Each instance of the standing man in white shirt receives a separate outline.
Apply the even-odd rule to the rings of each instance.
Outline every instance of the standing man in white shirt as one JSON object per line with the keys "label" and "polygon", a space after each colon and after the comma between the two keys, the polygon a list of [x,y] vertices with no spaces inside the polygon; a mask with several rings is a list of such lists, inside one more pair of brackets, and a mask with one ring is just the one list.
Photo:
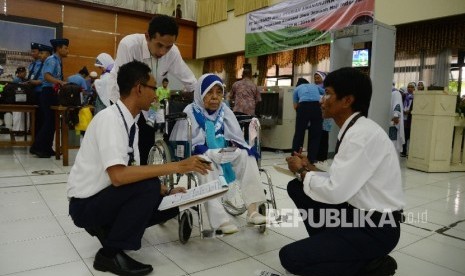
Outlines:
{"label": "standing man in white shirt", "polygon": [[[179,29],[175,19],[165,15],[156,15],[150,22],[146,34],[134,34],[124,37],[120,42],[118,48],[114,66],[111,72],[113,85],[108,86],[111,101],[115,103],[119,97],[118,89],[116,83],[116,77],[120,66],[128,62],[135,60],[141,61],[148,65],[151,69],[156,82],[160,82],[169,73],[178,79],[185,87],[186,91],[194,91],[196,79],[193,73],[183,60],[178,47],[174,44],[178,35]],[[147,114],[145,111],[138,121],[139,131],[139,146],[140,150],[141,164],[147,164],[148,153],[154,143],[155,129],[146,124]]]}
{"label": "standing man in white shirt", "polygon": [[142,264],[125,254],[123,250],[138,250],[141,246],[141,240],[146,228],[174,217],[179,213],[178,207],[158,212],[158,208],[163,196],[186,191],[183,187],[169,189],[160,183],[158,176],[176,173],[184,173],[192,171],[204,174],[211,170],[210,165],[206,164],[197,156],[168,164],[139,166],[140,161],[137,140],[138,129],[136,123],[141,110],[148,110],[157,97],[153,93],[155,81],[148,65],[138,61],[133,61],[120,67],[117,79],[120,88],[121,98],[113,105],[99,112],[93,119],[88,127],[68,179],[67,194],[70,199],[69,212],[76,226],[83,228],[90,234],[97,237],[103,246],[96,254],[93,266],[96,270],[111,272],[118,275],[147,275],[153,270],[152,265]]}
{"label": "standing man in white shirt", "polygon": [[298,209],[305,213],[307,217],[302,216],[307,231],[310,237],[287,245],[280,250],[280,260],[284,268],[297,275],[392,275],[397,267],[395,260],[388,255],[395,247],[399,241],[404,199],[399,161],[394,147],[385,131],[373,121],[367,118],[372,92],[371,79],[355,68],[342,68],[329,74],[324,81],[325,93],[321,101],[323,118],[332,118],[340,128],[334,159],[328,173],[319,172],[306,158],[299,154],[287,158],[289,169],[296,174],[297,178],[290,182],[287,187],[288,193]]}

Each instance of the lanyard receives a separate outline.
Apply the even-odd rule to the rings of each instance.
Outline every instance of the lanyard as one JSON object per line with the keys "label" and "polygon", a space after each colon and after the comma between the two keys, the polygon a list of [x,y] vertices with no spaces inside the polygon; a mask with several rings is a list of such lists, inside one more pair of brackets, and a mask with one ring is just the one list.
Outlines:
{"label": "lanyard", "polygon": [[[134,152],[133,145],[135,133],[135,130],[134,132],[130,132],[126,121],[122,112],[118,104],[116,102],[116,105],[119,111],[124,123],[125,128],[127,132],[129,141],[129,147],[131,150],[132,151],[128,152],[129,157],[128,166],[130,166],[135,165]],[[132,129],[132,127],[136,127],[134,125],[130,128]]]}
{"label": "lanyard", "polygon": [[340,140],[338,139],[336,144],[335,153],[336,155],[338,152],[338,150],[341,143],[348,129],[354,125],[357,120],[362,116],[361,112],[354,117],[352,119],[349,123],[347,127],[345,129],[342,135]]}

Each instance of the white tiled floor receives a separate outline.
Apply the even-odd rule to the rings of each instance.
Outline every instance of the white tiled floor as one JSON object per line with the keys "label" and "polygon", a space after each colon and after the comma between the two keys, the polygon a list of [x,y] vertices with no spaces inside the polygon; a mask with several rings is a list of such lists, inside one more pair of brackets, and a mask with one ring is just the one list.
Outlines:
{"label": "white tiled floor", "polygon": [[[39,159],[30,155],[26,148],[0,148],[0,275],[33,276],[110,275],[96,271],[92,268],[93,258],[99,247],[98,240],[89,236],[83,229],[75,227],[68,215],[65,184],[70,167],[63,167],[60,161],[52,159]],[[403,178],[407,201],[408,223],[403,224],[401,239],[392,256],[397,260],[398,268],[396,275],[435,275],[454,276],[465,275],[465,173],[441,173],[429,174],[405,168],[405,158],[402,162]],[[188,243],[183,245],[178,240],[177,222],[173,220],[146,230],[141,250],[129,254],[142,262],[153,264],[154,270],[153,275],[193,275],[197,276],[220,275],[254,275],[255,271],[263,269],[277,273],[285,273],[278,259],[279,249],[284,245],[307,236],[303,226],[292,228],[270,228],[262,235],[254,228],[245,226],[244,216],[234,219],[242,227],[239,233],[229,236],[200,240],[198,228],[194,229],[192,236]],[[265,152],[262,165],[271,175],[279,208],[294,208],[285,190],[289,177],[275,171],[271,165],[284,162],[284,154]],[[53,170],[53,175],[38,175],[33,172],[39,170]],[[72,151],[70,160],[74,160],[76,151]]]}

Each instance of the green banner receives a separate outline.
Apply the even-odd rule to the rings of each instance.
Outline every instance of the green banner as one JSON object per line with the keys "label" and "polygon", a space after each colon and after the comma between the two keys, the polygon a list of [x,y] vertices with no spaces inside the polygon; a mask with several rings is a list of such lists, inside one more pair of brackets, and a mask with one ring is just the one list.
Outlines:
{"label": "green banner", "polygon": [[343,28],[352,25],[369,23],[373,21],[374,0],[292,0],[277,4],[267,8],[247,14],[245,45],[245,57],[252,57],[272,53],[330,43],[330,31]]}
{"label": "green banner", "polygon": [[[311,46],[330,43],[330,33],[322,31],[294,28],[289,28],[275,32],[269,32],[253,33],[249,35],[246,35],[246,53],[251,53],[254,55],[261,55],[257,53],[271,53]],[[299,33],[299,36],[294,34]],[[297,33],[295,29],[299,30]],[[268,43],[264,43],[265,40]]]}

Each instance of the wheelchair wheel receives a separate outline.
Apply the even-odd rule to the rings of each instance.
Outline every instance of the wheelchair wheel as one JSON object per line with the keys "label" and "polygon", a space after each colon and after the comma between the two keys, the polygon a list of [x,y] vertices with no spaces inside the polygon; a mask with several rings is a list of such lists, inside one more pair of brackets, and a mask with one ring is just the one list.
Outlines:
{"label": "wheelchair wheel", "polygon": [[231,215],[236,216],[243,214],[246,210],[247,209],[243,200],[242,197],[240,189],[237,184],[238,183],[234,183],[229,186],[229,190],[226,194],[222,199],[222,203],[227,213]]}
{"label": "wheelchair wheel", "polygon": [[[172,158],[170,149],[168,145],[162,140],[157,140],[154,146],[150,149],[147,162],[148,165],[156,164],[164,164],[172,162]],[[174,183],[174,179],[173,175],[167,175],[163,176],[158,177],[162,183],[166,185],[170,185],[170,184]]]}
{"label": "wheelchair wheel", "polygon": [[171,153],[167,144],[162,140],[157,140],[159,141],[156,141],[154,146],[150,149],[147,162],[149,164],[164,164],[168,163],[172,161],[171,154]]}
{"label": "wheelchair wheel", "polygon": [[193,226],[193,218],[192,214],[190,210],[185,210],[179,214],[179,241],[183,244],[187,243],[191,235]]}
{"label": "wheelchair wheel", "polygon": [[[261,203],[263,204],[259,205],[258,209],[258,213],[266,217],[266,210],[267,208],[266,203]],[[264,224],[259,226],[259,233],[264,233],[266,230],[266,223]]]}

